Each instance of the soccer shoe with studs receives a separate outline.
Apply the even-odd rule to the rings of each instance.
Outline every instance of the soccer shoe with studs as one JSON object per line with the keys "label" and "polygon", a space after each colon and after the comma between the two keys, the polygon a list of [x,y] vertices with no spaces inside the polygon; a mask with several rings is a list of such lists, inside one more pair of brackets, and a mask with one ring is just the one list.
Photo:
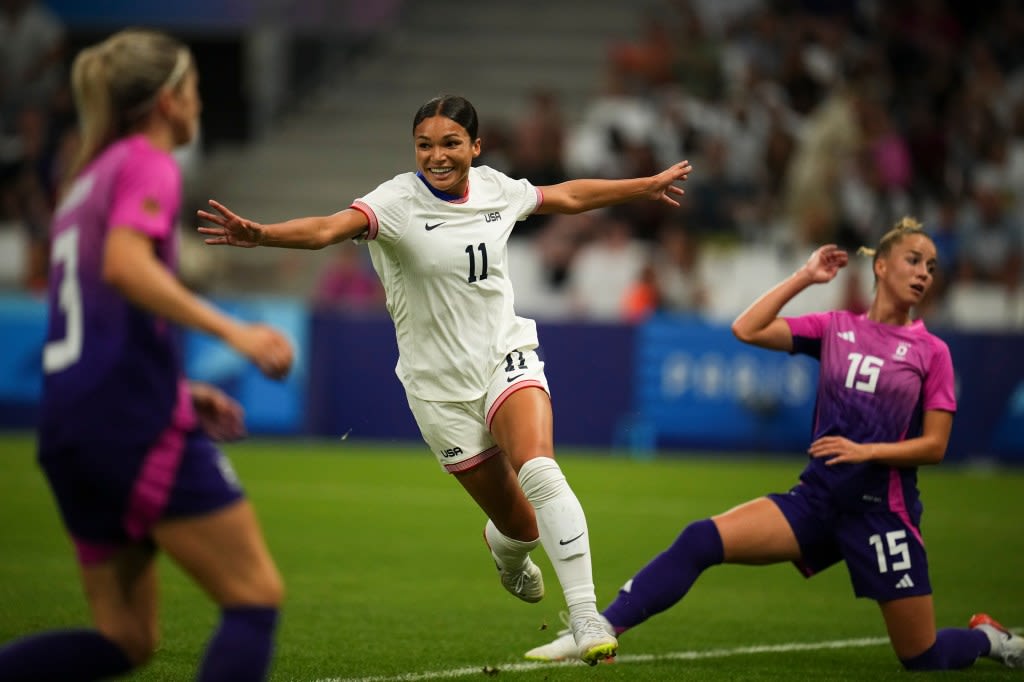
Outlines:
{"label": "soccer shoe with studs", "polygon": [[611,662],[617,650],[617,644],[611,624],[602,616],[586,621],[588,627],[582,628],[594,632],[583,633],[586,640],[583,648],[578,644],[567,612],[562,611],[559,615],[565,627],[558,631],[556,638],[550,642],[527,651],[523,656],[528,660],[542,662],[557,662],[581,659],[592,665],[602,659]]}
{"label": "soccer shoe with studs", "polygon": [[595,617],[586,617],[572,620],[571,627],[577,647],[578,657],[589,665],[595,665],[601,661],[614,658],[617,654],[618,642],[612,627],[603,616],[599,615]]}
{"label": "soccer shoe with studs", "polygon": [[555,639],[548,643],[534,648],[526,652],[524,656],[527,660],[543,662],[558,662],[577,658],[579,653],[575,638],[569,624],[568,612],[563,611],[558,614],[565,625],[564,629],[559,630]]}
{"label": "soccer shoe with studs", "polygon": [[986,613],[980,613],[972,616],[969,622],[969,628],[981,630],[988,636],[991,643],[991,649],[989,657],[1002,663],[1011,668],[1024,668],[1024,637],[1013,633],[1003,626]]}
{"label": "soccer shoe with studs", "polygon": [[543,576],[540,568],[527,555],[525,563],[521,569],[517,571],[504,569],[491,549],[487,539],[485,530],[483,538],[499,573],[500,581],[507,591],[523,601],[530,603],[539,602],[545,594]]}
{"label": "soccer shoe with studs", "polygon": [[508,571],[498,566],[499,575],[502,584],[506,590],[518,598],[529,603],[539,602],[544,596],[544,584],[541,570],[528,556],[526,563],[520,571]]}

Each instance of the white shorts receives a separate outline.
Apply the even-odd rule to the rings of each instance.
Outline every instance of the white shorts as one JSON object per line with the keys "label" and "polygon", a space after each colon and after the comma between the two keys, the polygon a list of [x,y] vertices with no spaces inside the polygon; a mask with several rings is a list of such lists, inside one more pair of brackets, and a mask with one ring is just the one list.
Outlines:
{"label": "white shorts", "polygon": [[524,388],[539,387],[550,395],[550,390],[543,370],[544,364],[534,350],[516,350],[506,356],[506,360],[493,371],[487,394],[479,399],[466,402],[445,402],[421,400],[407,393],[407,400],[424,440],[434,453],[443,469],[450,473],[465,471],[474,467],[500,451],[490,432],[490,425],[497,410],[511,394]]}

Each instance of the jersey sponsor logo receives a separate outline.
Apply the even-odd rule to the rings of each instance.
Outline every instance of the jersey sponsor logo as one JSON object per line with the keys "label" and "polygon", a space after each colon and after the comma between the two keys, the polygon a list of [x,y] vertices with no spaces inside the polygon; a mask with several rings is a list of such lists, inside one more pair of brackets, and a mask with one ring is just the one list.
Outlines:
{"label": "jersey sponsor logo", "polygon": [[908,353],[911,344],[900,341],[892,357],[895,360],[900,361],[905,360]]}
{"label": "jersey sponsor logo", "polygon": [[895,588],[898,589],[905,589],[914,587],[915,585],[909,574],[906,574],[896,583]]}
{"label": "jersey sponsor logo", "polygon": [[521,373],[514,376],[508,377],[507,378],[507,383],[510,383],[516,380],[524,375],[524,373]]}
{"label": "jersey sponsor logo", "polygon": [[853,331],[842,331],[836,333],[839,338],[852,343],[855,343],[855,335]]}
{"label": "jersey sponsor logo", "polygon": [[563,546],[570,544],[579,539],[583,537],[585,533],[585,531],[574,537],[567,540],[563,539],[559,539],[559,544]]}
{"label": "jersey sponsor logo", "polygon": [[430,231],[435,229],[445,224],[446,221],[442,221],[434,224],[425,223],[425,230]]}
{"label": "jersey sponsor logo", "polygon": [[501,220],[501,216],[500,212],[491,212],[484,214],[485,222],[487,223],[496,222]]}

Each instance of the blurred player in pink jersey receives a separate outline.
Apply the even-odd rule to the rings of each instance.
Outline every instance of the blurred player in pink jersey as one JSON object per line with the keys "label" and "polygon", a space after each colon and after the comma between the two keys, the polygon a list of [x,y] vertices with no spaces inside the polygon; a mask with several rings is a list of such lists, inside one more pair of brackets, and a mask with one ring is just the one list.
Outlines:
{"label": "blurred player in pink jersey", "polygon": [[221,618],[198,671],[198,680],[236,682],[267,678],[283,584],[251,507],[227,460],[210,441],[244,436],[242,408],[218,389],[184,379],[173,323],[216,335],[275,379],[289,371],[293,352],[287,338],[267,326],[237,322],[196,297],[177,280],[177,216],[181,199],[181,175],[170,151],[196,136],[200,106],[195,65],[188,47],[161,33],[128,29],[82,51],[73,62],[72,81],[81,128],[81,147],[53,222],[48,331],[43,353],[44,385],[38,439],[38,457],[77,552],[83,586],[95,627],[55,630],[17,639],[0,649],[0,680],[97,680],[120,676],[148,661],[158,646],[156,552],[162,549],[221,606]]}
{"label": "blurred player in pink jersey", "polygon": [[[906,217],[881,238],[877,250],[862,249],[872,257],[877,292],[866,314],[837,311],[780,318],[781,309],[808,286],[830,282],[848,261],[848,255],[832,244],[817,249],[797,272],[765,293],[735,320],[731,329],[741,341],[768,349],[812,355],[821,362],[808,464],[789,493],[767,495],[686,527],[677,540],[630,579],[602,614],[609,631],[618,635],[679,602],[706,568],[723,563],[761,565],[791,561],[808,577],[839,562],[845,562],[855,595],[878,602],[894,651],[906,670],[948,670],[971,666],[979,656],[989,656],[1011,667],[1024,667],[1024,638],[1010,632],[984,613],[973,616],[968,628],[936,630],[926,551],[919,528],[922,509],[916,482],[917,467],[943,461],[956,409],[953,366],[947,346],[910,315],[931,288],[936,261],[936,247],[917,221]],[[560,660],[572,654],[565,635],[525,653],[530,660]]]}

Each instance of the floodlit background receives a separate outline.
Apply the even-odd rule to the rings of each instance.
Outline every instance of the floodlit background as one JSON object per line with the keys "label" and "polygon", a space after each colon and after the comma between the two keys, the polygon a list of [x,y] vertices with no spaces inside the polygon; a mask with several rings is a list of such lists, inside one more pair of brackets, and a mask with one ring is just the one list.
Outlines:
{"label": "floodlit background", "polygon": [[[156,26],[188,41],[198,59],[205,105],[201,140],[178,154],[189,182],[180,220],[185,249],[181,273],[192,286],[240,314],[284,325],[301,347],[298,370],[285,387],[266,383],[231,353],[203,338],[187,338],[190,371],[227,388],[246,404],[255,433],[417,441],[416,432],[393,373],[396,347],[366,250],[349,243],[318,252],[204,248],[195,230],[194,210],[211,197],[260,222],[338,211],[388,178],[412,168],[411,119],[418,105],[438,93],[463,93],[480,111],[484,163],[542,185],[580,176],[620,177],[651,173],[682,157],[694,164],[681,210],[641,203],[578,216],[533,217],[518,226],[510,250],[519,313],[538,319],[555,397],[557,435],[561,443],[624,449],[646,456],[668,447],[790,452],[804,449],[817,367],[739,345],[726,326],[756,295],[795,269],[821,242],[871,246],[903,214],[923,219],[939,246],[941,265],[936,291],[919,314],[951,345],[961,398],[949,459],[1021,461],[1024,443],[1024,356],[1019,352],[1024,316],[1021,276],[1024,182],[1024,12],[1018,2],[745,0],[523,0],[519,2],[378,0],[209,0],[153,1],[2,0],[0,19],[0,366],[0,427],[30,429],[37,398],[48,224],[56,184],[76,139],[66,80],[69,62],[80,48],[128,25]],[[834,306],[862,310],[871,295],[870,264],[861,257],[835,283],[807,291],[784,311],[795,314]]]}

